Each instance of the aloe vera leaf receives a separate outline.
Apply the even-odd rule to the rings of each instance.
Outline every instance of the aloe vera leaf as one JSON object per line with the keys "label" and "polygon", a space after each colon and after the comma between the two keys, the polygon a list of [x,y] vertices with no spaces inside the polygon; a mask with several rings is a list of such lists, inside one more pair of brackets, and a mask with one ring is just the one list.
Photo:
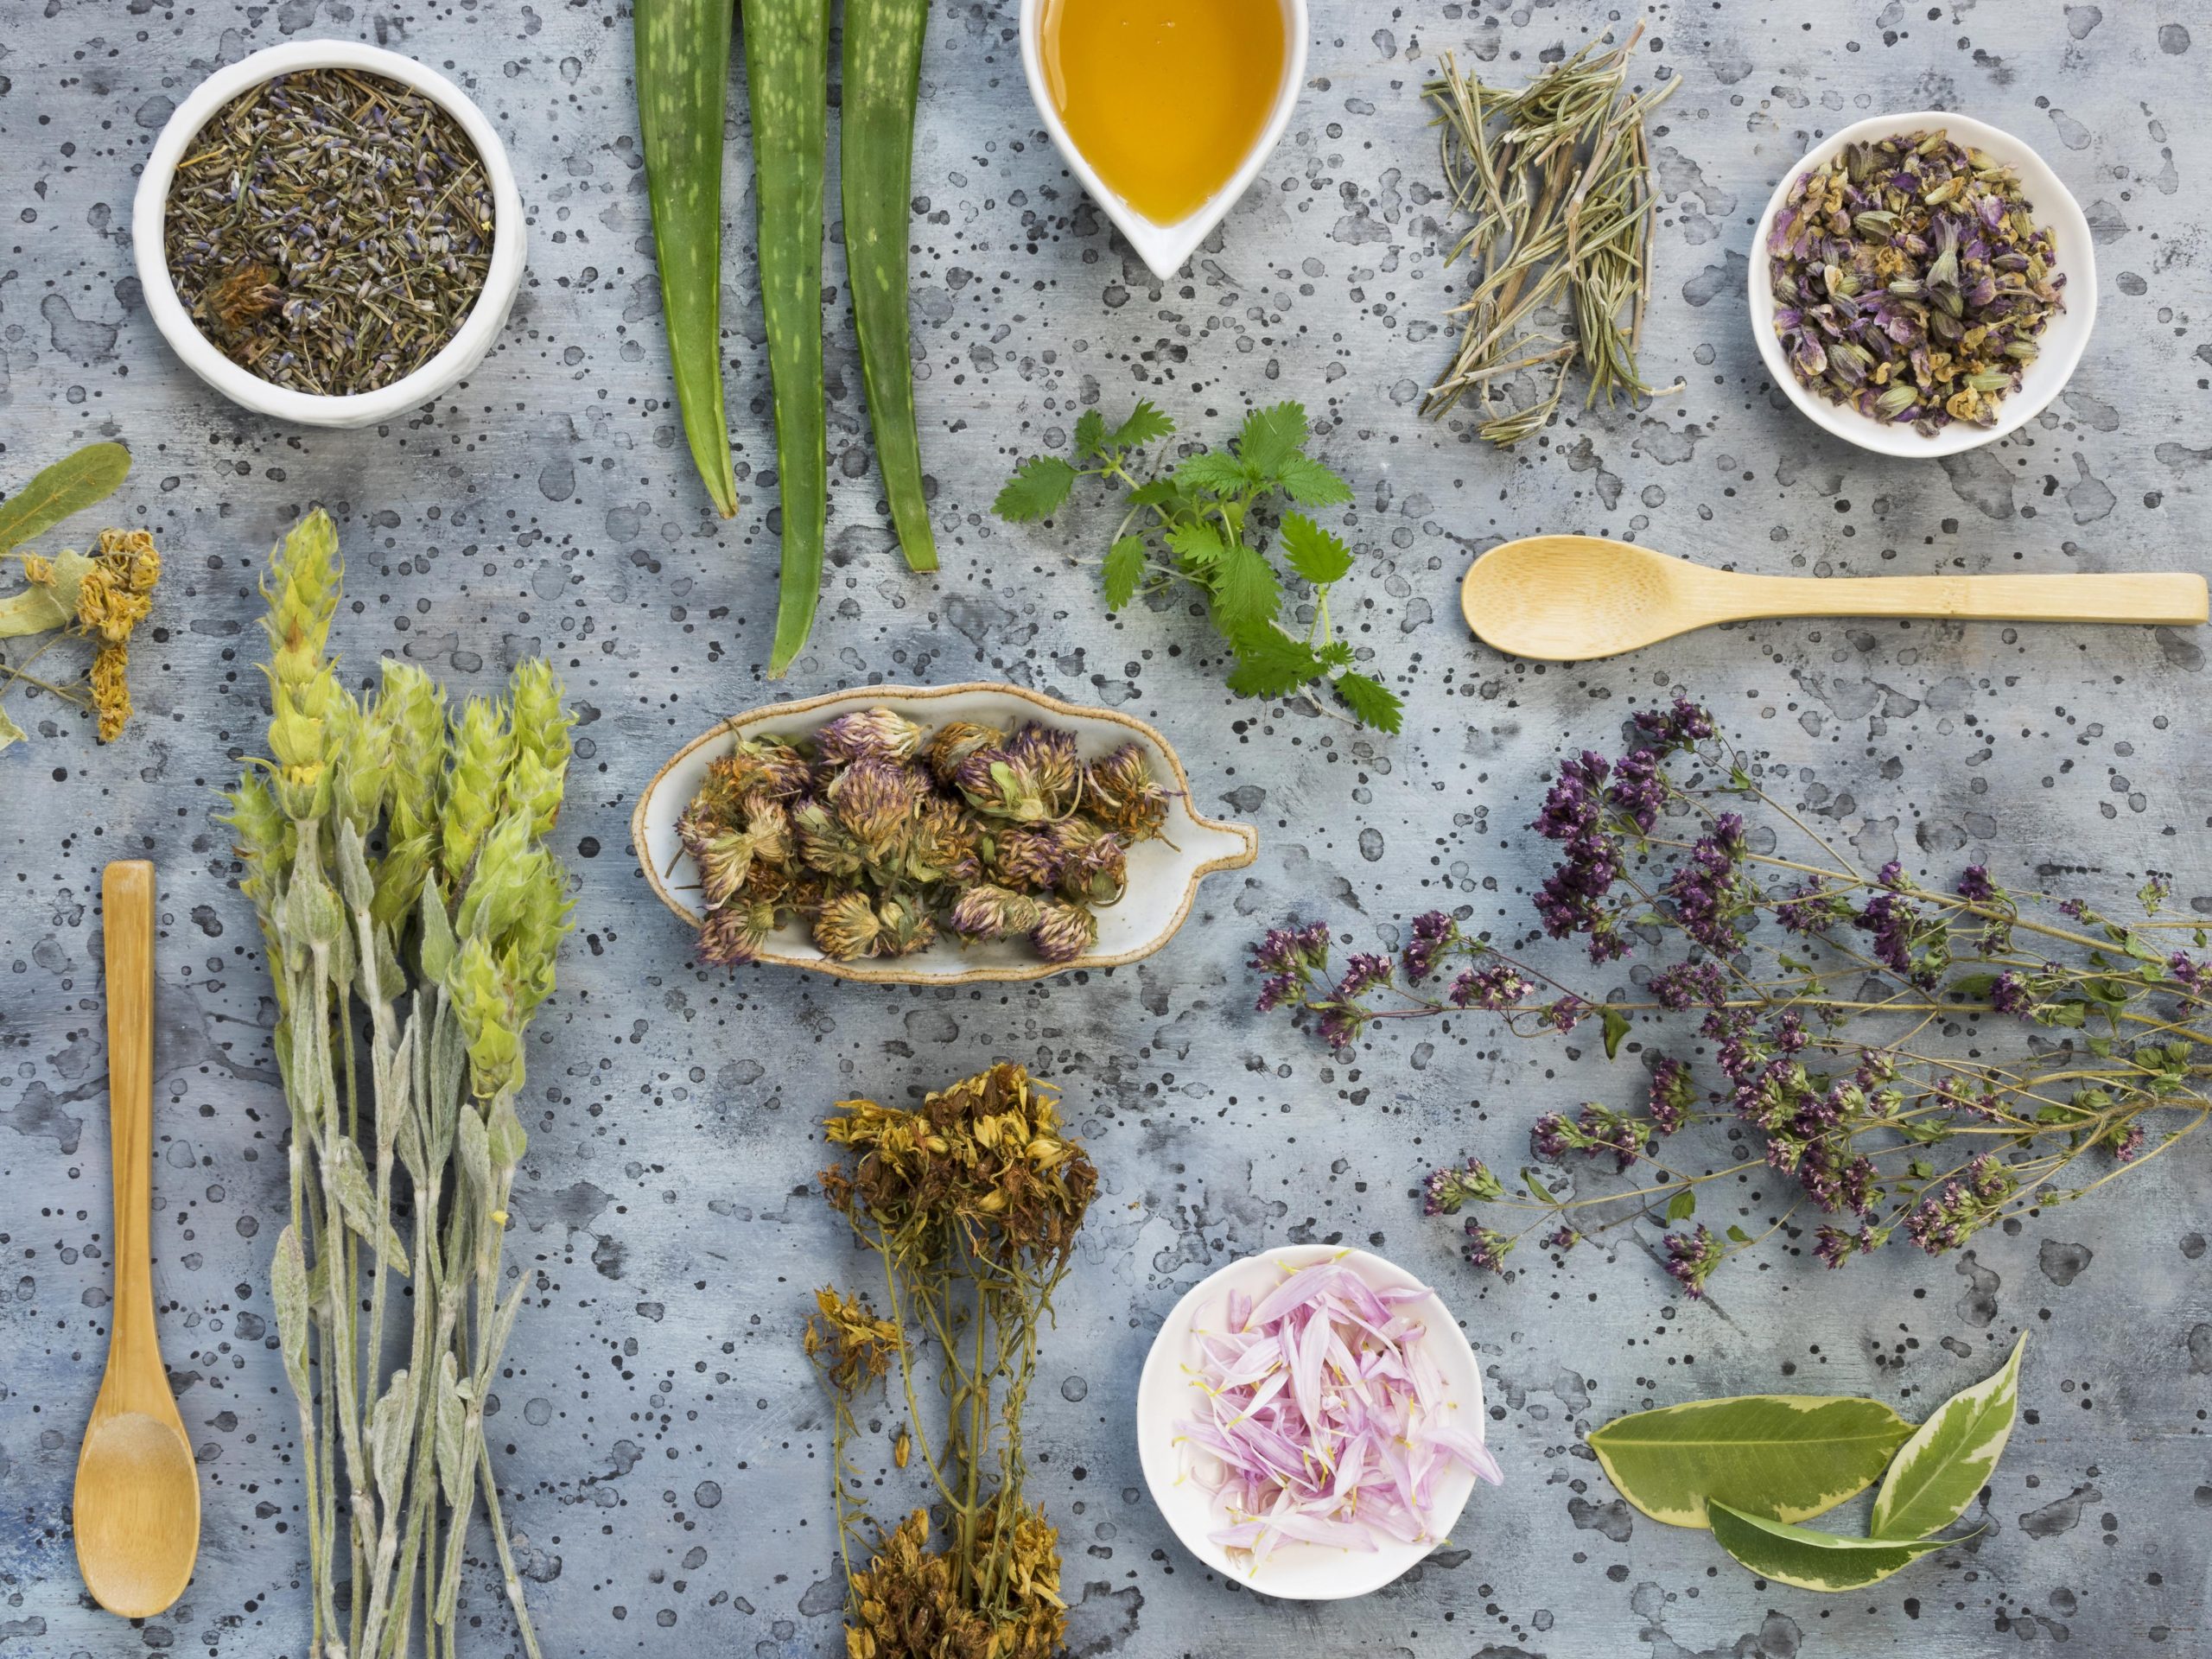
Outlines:
{"label": "aloe vera leaf", "polygon": [[720,342],[720,245],[724,112],[731,55],[732,0],[636,0],[634,26],[637,96],[664,313],[677,399],[694,462],[721,517],[734,517],[738,505],[726,413]]}
{"label": "aloe vera leaf", "polygon": [[123,483],[131,464],[129,452],[120,443],[101,442],[86,446],[45,467],[0,505],[0,553],[29,542],[56,524],[111,494]]}
{"label": "aloe vera leaf", "polygon": [[829,0],[743,0],[744,49],[753,118],[760,282],[772,379],[782,523],[778,613],[768,670],[771,678],[780,677],[806,644],[817,610],[824,557],[828,492],[822,282],[828,113]]}
{"label": "aloe vera leaf", "polygon": [[911,359],[908,250],[912,160],[921,58],[928,15],[928,0],[846,0],[840,162],[849,274],[869,414],[894,527],[911,569],[935,571],[938,561],[924,487]]}

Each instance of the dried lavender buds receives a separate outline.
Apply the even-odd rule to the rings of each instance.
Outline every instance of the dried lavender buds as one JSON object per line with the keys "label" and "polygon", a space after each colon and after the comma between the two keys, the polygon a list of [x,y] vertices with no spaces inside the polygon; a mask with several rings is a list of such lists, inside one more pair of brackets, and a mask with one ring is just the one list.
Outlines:
{"label": "dried lavender buds", "polygon": [[385,76],[330,67],[276,76],[233,99],[208,121],[178,167],[166,210],[165,251],[172,281],[198,328],[233,363],[276,385],[314,395],[349,395],[384,388],[423,365],[452,340],[486,283],[495,223],[492,187],[482,160],[453,116],[425,95]]}
{"label": "dried lavender buds", "polygon": [[728,965],[757,960],[772,933],[798,918],[825,956],[836,962],[909,957],[948,934],[965,944],[1021,938],[1046,963],[1072,963],[1096,942],[1096,910],[1118,901],[1128,886],[1128,849],[1159,836],[1169,802],[1135,741],[1088,763],[1080,759],[1074,733],[1029,721],[1013,732],[958,720],[931,732],[885,708],[836,715],[804,740],[743,736],[709,765],[707,780],[677,823],[678,836],[698,871],[707,908],[700,949],[705,960]]}
{"label": "dried lavender buds", "polygon": [[1767,250],[1775,301],[1774,326],[1797,378],[1805,387],[1878,422],[1910,424],[1929,437],[1955,421],[1988,426],[2037,353],[2037,339],[2063,304],[2065,275],[2055,269],[2052,231],[2037,220],[2012,168],[1936,130],[1850,145],[1794,182],[1769,234]]}

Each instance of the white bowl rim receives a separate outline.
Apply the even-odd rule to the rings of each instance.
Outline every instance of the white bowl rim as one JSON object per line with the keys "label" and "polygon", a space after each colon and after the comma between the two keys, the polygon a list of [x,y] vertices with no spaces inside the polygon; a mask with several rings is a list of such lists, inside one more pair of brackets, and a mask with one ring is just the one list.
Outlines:
{"label": "white bowl rim", "polygon": [[1058,152],[1082,187],[1123,235],[1154,276],[1164,283],[1172,281],[1251,187],[1287,132],[1305,85],[1311,23],[1308,0],[1278,0],[1285,15],[1288,49],[1274,107],[1252,151],[1229,180],[1188,216],[1167,226],[1144,217],[1107,184],[1074,144],[1047,91],[1041,58],[1040,16],[1048,0],[1022,0],[1020,19],[1020,44],[1025,75],[1037,111]]}
{"label": "white bowl rim", "polygon": [[[1906,457],[1939,458],[1970,450],[2007,435],[2044,411],[2064,389],[2085,351],[2097,317],[2097,276],[2094,244],[2086,217],[2069,188],[2033,146],[2008,131],[1956,111],[1923,111],[1872,116],[1849,124],[1817,143],[1783,174],[1759,218],[1750,248],[1746,287],[1754,337],[1768,372],[1806,416],[1837,436],[1873,452]],[[2058,353],[2040,356],[2024,378],[2021,389],[2004,400],[1998,421],[1988,428],[1953,421],[1931,439],[1923,437],[1910,427],[1879,423],[1811,392],[1796,380],[1772,326],[1773,293],[1765,244],[1789,189],[1796,178],[1853,142],[1940,126],[1951,130],[1954,137],[2013,163],[2039,219],[2067,232],[2078,246],[2081,259],[2064,267],[2070,344]]]}
{"label": "white bowl rim", "polygon": [[1344,1245],[1292,1244],[1263,1249],[1217,1268],[1178,1300],[1154,1334],[1140,1375],[1134,1410],[1141,1465],[1154,1507],[1187,1551],[1229,1580],[1261,1593],[1287,1600],[1339,1600],[1371,1593],[1402,1577],[1445,1543],[1459,1522],[1477,1484],[1469,1474],[1458,1504],[1433,1516],[1437,1542],[1406,1544],[1382,1540],[1374,1556],[1345,1558],[1372,1560],[1379,1572],[1368,1578],[1334,1586],[1311,1574],[1281,1583],[1268,1581],[1268,1570],[1276,1562],[1313,1561],[1319,1547],[1283,1544],[1255,1575],[1200,1533],[1193,1537],[1160,1494],[1179,1480],[1170,1443],[1156,1441],[1146,1409],[1154,1393],[1173,1385],[1168,1371],[1181,1362],[1169,1347],[1179,1349],[1201,1307],[1224,1296],[1229,1278],[1262,1263],[1303,1268],[1338,1260],[1353,1264],[1370,1282],[1421,1286],[1429,1292],[1427,1301],[1414,1306],[1434,1310],[1427,1334],[1454,1344],[1472,1388],[1472,1398],[1456,1401],[1469,1433],[1486,1444],[1487,1421],[1480,1362],[1457,1319],[1433,1285],[1372,1250]]}
{"label": "white bowl rim", "polygon": [[1250,866],[1258,855],[1258,831],[1249,824],[1211,819],[1192,807],[1191,785],[1179,755],[1165,734],[1145,721],[1103,707],[1077,704],[1007,682],[966,682],[938,686],[867,685],[751,708],[719,721],[677,751],[639,792],[630,825],[632,846],[650,887],[668,909],[696,931],[703,925],[702,914],[674,896],[652,860],[647,821],[659,791],[672,774],[703,747],[727,741],[749,726],[847,705],[920,703],[969,695],[1011,697],[1055,716],[1122,726],[1156,747],[1173,773],[1174,789],[1196,829],[1236,844],[1232,850],[1199,861],[1189,869],[1175,912],[1151,938],[1131,949],[1106,956],[1090,951],[1068,963],[997,963],[950,975],[917,972],[893,961],[881,963],[838,962],[825,957],[799,957],[772,950],[761,951],[755,965],[791,967],[862,982],[936,988],[984,983],[1017,983],[1070,973],[1128,965],[1156,953],[1179,933],[1195,904],[1204,877]]}
{"label": "white bowl rim", "polygon": [[[234,402],[263,414],[314,425],[365,425],[392,418],[438,396],[476,366],[503,326],[524,271],[526,236],[516,177],[499,133],[474,101],[446,76],[403,54],[362,42],[320,38],[265,48],[209,75],[171,112],[148,156],[134,199],[132,228],[136,266],[149,312],[173,350],[196,374]],[[476,149],[492,187],[494,207],[493,242],[484,286],[453,338],[425,364],[385,387],[361,393],[320,396],[278,385],[231,361],[199,330],[178,296],[166,261],[165,210],[178,162],[210,117],[239,93],[276,75],[319,68],[355,68],[401,82],[434,100],[454,117]]]}

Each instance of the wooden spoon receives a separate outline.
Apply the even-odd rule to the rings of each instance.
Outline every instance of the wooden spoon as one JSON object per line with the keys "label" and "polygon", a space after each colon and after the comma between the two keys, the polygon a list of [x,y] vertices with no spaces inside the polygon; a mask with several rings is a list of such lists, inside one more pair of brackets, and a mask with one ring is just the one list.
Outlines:
{"label": "wooden spoon", "polygon": [[1463,612],[1475,634],[1498,651],[1542,660],[1580,661],[1621,654],[1700,627],[1729,620],[1796,617],[1872,617],[2191,625],[2207,621],[2207,582],[2186,573],[2018,575],[1826,578],[1776,577],[1723,571],[1617,541],[1580,535],[1552,535],[1509,541],[1478,557],[1463,583]]}
{"label": "wooden spoon", "polygon": [[78,1464],[74,1500],[75,1545],[81,1576],[96,1601],[112,1613],[136,1619],[157,1615],[177,1599],[191,1577],[199,1542],[200,1504],[194,1457],[159,1354],[150,1275],[150,1205],[154,867],[143,860],[109,863],[103,881],[114,1215],[112,1232],[113,1315],[106,1366]]}

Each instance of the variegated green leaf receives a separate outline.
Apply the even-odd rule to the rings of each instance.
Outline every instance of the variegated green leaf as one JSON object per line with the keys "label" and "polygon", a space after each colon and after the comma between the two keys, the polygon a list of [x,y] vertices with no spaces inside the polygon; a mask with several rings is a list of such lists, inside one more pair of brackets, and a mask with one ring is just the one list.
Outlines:
{"label": "variegated green leaf", "polygon": [[1897,1452],[1875,1499],[1869,1526],[1873,1537],[1892,1539],[1923,1538],[1954,1523],[1967,1510],[1991,1475],[2009,1440],[2017,1415],[2018,1376],[2026,1338],[2024,1331],[2002,1369],[1982,1382],[1956,1394],[1937,1408]]}
{"label": "variegated green leaf", "polygon": [[1859,1589],[1885,1579],[1918,1558],[1960,1540],[1904,1541],[1853,1538],[1745,1514],[1715,1499],[1707,1505],[1714,1537],[1740,1565],[1771,1581],[1814,1591],[1839,1592]]}
{"label": "variegated green leaf", "polygon": [[1872,1484],[1911,1428],[1888,1406],[1864,1398],[1768,1395],[1696,1402],[1624,1416],[1592,1433],[1587,1439],[1610,1479],[1630,1503],[1651,1518],[1669,1525],[1705,1528],[1708,1497],[1790,1523],[1815,1516]]}

